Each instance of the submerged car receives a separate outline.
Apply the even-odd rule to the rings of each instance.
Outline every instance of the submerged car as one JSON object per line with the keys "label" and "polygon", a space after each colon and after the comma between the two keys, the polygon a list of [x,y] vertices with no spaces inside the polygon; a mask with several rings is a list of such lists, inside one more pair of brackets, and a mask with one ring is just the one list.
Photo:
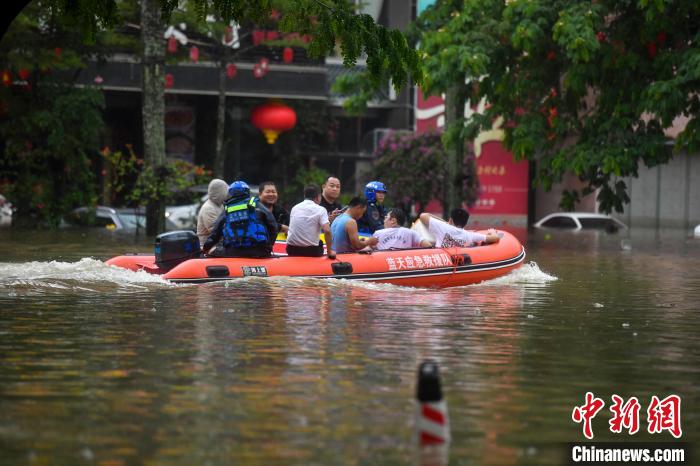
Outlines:
{"label": "submerged car", "polygon": [[61,225],[63,227],[92,227],[105,228],[111,230],[128,230],[145,229],[146,223],[145,209],[141,208],[115,208],[104,206],[98,206],[94,208],[86,207],[76,208],[63,218]]}
{"label": "submerged car", "polygon": [[12,220],[13,211],[13,207],[11,203],[0,193],[0,227],[7,227],[11,226]]}
{"label": "submerged car", "polygon": [[537,228],[546,228],[576,230],[589,229],[595,229],[613,232],[627,227],[624,223],[617,219],[608,215],[586,212],[561,212],[547,215],[533,225]]}
{"label": "submerged car", "polygon": [[166,230],[173,230],[192,229],[196,228],[196,221],[199,210],[204,202],[208,199],[207,190],[207,185],[199,185],[188,189],[188,190],[175,195],[173,201],[166,208]]}

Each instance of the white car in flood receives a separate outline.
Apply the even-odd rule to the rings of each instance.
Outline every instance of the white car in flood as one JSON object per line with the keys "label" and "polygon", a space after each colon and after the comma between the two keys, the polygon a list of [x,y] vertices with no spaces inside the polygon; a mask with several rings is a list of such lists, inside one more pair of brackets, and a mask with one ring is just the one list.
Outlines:
{"label": "white car in flood", "polygon": [[0,193],[0,227],[10,227],[12,222],[13,208],[12,204]]}
{"label": "white car in flood", "polygon": [[608,215],[586,212],[560,212],[547,215],[534,224],[534,227],[545,229],[551,228],[556,229],[574,230],[593,229],[604,230],[613,232],[627,227],[624,223],[617,219]]}

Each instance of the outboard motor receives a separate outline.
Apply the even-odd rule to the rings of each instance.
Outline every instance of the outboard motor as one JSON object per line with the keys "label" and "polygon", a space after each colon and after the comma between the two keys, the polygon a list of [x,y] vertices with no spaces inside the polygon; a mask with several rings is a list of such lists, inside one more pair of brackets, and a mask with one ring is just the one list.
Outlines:
{"label": "outboard motor", "polygon": [[187,230],[182,230],[163,233],[156,237],[155,246],[155,255],[156,265],[160,268],[167,271],[179,264],[193,258],[199,258],[201,254],[199,238],[194,232]]}

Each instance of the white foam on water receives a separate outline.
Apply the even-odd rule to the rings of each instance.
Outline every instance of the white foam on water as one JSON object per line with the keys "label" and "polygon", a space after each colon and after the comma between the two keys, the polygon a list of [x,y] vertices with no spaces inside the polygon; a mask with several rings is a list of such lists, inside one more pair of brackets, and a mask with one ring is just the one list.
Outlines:
{"label": "white foam on water", "polygon": [[[332,289],[353,287],[371,291],[401,293],[423,293],[427,290],[439,291],[439,288],[432,288],[428,289],[367,281],[339,279],[273,276],[275,277],[246,277],[238,280],[254,282],[264,282],[274,281],[278,286],[285,287],[312,286]],[[558,280],[557,277],[543,272],[535,262],[531,261],[503,276],[476,284],[466,285],[464,287],[487,286],[499,286],[544,285],[549,282]],[[234,286],[235,280],[225,282],[225,286]]]}
{"label": "white foam on water", "polygon": [[78,289],[86,291],[95,291],[84,287],[67,285],[66,282],[80,282],[81,284],[103,282],[108,282],[122,286],[144,288],[139,285],[154,284],[168,286],[175,286],[157,275],[142,271],[136,272],[114,266],[108,265],[101,261],[90,258],[83,258],[76,262],[62,262],[56,261],[44,262],[0,263],[0,285],[11,286],[37,286],[60,289]]}
{"label": "white foam on water", "polygon": [[512,271],[508,274],[497,278],[469,286],[516,285],[528,284],[531,285],[541,285],[549,282],[558,280],[558,277],[543,272],[535,262],[531,261]]}

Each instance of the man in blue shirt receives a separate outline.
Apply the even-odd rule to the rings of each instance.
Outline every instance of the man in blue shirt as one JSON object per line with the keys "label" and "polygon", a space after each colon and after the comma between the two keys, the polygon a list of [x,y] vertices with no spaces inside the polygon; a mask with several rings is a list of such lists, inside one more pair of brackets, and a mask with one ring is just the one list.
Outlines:
{"label": "man in blue shirt", "polygon": [[373,238],[363,239],[359,237],[357,221],[363,216],[367,209],[367,201],[359,197],[355,197],[349,201],[347,209],[343,214],[339,215],[331,225],[333,249],[336,253],[345,253],[358,251],[368,246],[374,246],[378,242],[377,238]]}

